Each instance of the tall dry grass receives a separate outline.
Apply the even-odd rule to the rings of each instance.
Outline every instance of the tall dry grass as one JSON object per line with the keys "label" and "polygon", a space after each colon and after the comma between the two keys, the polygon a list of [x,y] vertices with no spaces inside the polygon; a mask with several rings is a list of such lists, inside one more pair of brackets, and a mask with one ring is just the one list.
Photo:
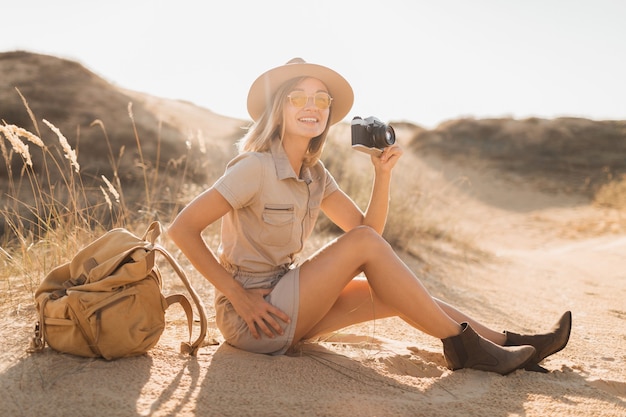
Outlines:
{"label": "tall dry grass", "polygon": [[[31,301],[39,283],[52,268],[70,259],[77,250],[112,227],[123,227],[140,232],[153,220],[168,222],[185,200],[182,196],[188,189],[186,178],[187,173],[185,161],[173,161],[174,168],[159,166],[160,154],[158,144],[155,161],[146,160],[142,151],[142,143],[135,128],[136,148],[140,157],[136,167],[141,171],[143,187],[130,187],[130,196],[126,195],[122,179],[125,173],[119,172],[120,160],[126,149],[113,149],[103,122],[95,119],[91,127],[100,128],[109,150],[107,157],[112,168],[113,175],[109,178],[103,175],[96,179],[81,171],[76,149],[72,148],[62,132],[48,120],[38,121],[22,96],[34,127],[34,133],[21,127],[4,123],[0,125],[0,150],[6,169],[6,187],[0,199],[0,222],[4,227],[0,234],[0,302],[18,308],[21,303]],[[128,115],[135,127],[132,104],[128,104]],[[190,141],[187,152],[199,152]],[[35,152],[39,154],[39,166],[33,163]],[[177,178],[171,178],[171,172],[177,172]]]}
{"label": "tall dry grass", "polygon": [[621,210],[626,210],[626,174],[623,174],[617,178],[611,178],[609,182],[601,186],[594,196],[594,203],[599,206]]}

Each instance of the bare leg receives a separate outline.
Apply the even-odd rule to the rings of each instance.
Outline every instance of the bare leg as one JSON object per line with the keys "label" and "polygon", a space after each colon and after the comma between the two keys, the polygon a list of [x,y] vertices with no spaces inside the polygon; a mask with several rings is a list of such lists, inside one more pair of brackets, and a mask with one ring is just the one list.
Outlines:
{"label": "bare leg", "polygon": [[[397,256],[388,243],[372,229],[367,227],[357,227],[324,248],[300,267],[300,303],[293,344],[322,331],[359,322],[377,314],[368,307],[382,307],[381,316],[397,315],[424,332],[442,340],[445,359],[450,370],[466,368],[495,372],[505,375],[524,366],[537,352],[533,346],[502,347],[484,338],[473,330],[469,323],[458,324],[444,309],[459,318],[467,317],[453,308],[434,299],[417,278]],[[363,290],[368,288],[352,278],[363,271],[372,292],[368,303],[367,294]]]}
{"label": "bare leg", "polygon": [[[344,288],[339,297],[327,314],[303,337],[308,339],[342,329],[351,325],[377,319],[381,319],[398,315],[397,311],[383,303],[375,294],[365,279],[355,278]],[[504,345],[506,338],[505,334],[491,329],[478,322],[445,302],[435,298],[435,300],[443,310],[447,314],[458,323],[468,322],[480,335],[500,345]],[[421,330],[421,326],[414,323],[409,323]]]}
{"label": "bare leg", "polygon": [[309,335],[318,323],[329,313],[343,291],[355,275],[362,271],[366,275],[368,282],[377,298],[389,309],[386,313],[402,316],[409,322],[432,336],[443,339],[460,334],[462,328],[456,321],[446,314],[408,267],[399,259],[388,243],[373,230],[367,227],[357,227],[330,244],[303,264],[300,270],[300,306],[295,335],[294,343]]}
{"label": "bare leg", "polygon": [[499,345],[503,346],[506,341],[506,336],[504,333],[495,331],[489,328],[456,309],[456,308],[439,299],[435,299],[441,308],[452,318],[458,323],[468,322],[475,331],[483,337]]}
{"label": "bare leg", "polygon": [[366,280],[361,278],[356,278],[349,282],[342,292],[337,300],[329,311],[303,338],[308,339],[342,329],[351,325],[378,319],[395,316],[397,315],[397,311],[389,307],[380,300],[373,291]]}

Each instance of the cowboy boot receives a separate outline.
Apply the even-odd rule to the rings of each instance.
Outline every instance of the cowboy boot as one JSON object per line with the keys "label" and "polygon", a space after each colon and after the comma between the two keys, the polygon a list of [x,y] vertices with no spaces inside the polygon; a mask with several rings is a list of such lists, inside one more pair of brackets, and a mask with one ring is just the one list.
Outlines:
{"label": "cowboy boot", "polygon": [[511,346],[530,345],[534,347],[536,352],[532,359],[528,363],[524,369],[539,372],[549,372],[545,369],[537,364],[547,357],[562,350],[567,344],[570,336],[572,319],[570,310],[563,314],[559,320],[548,333],[532,335],[523,335],[505,331],[506,339],[504,346]]}
{"label": "cowboy boot", "polygon": [[506,347],[500,346],[484,338],[476,333],[468,323],[462,323],[462,332],[458,335],[442,339],[445,358],[449,369],[454,370],[465,368],[494,372],[505,375],[524,366],[535,354],[535,349],[531,346],[524,346]]}

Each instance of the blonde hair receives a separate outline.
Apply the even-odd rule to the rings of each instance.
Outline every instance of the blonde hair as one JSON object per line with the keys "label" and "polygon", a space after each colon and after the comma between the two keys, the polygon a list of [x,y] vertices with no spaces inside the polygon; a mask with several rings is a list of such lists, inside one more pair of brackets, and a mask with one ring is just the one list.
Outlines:
{"label": "blonde hair", "polygon": [[[278,88],[274,95],[270,98],[264,111],[255,123],[251,125],[247,133],[238,143],[238,148],[240,153],[249,152],[265,152],[269,151],[272,140],[276,138],[282,141],[284,133],[284,128],[283,111],[287,96],[299,82],[309,77],[302,77],[292,79],[286,82]],[[327,123],[323,132],[318,136],[314,137],[310,140],[308,149],[303,162],[304,166],[310,167],[316,164],[320,159],[330,126],[330,121],[332,110],[331,106]]]}

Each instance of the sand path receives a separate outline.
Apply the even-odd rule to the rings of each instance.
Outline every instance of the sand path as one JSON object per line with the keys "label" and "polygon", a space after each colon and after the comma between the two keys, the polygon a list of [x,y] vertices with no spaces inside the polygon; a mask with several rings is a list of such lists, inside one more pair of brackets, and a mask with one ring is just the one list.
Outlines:
{"label": "sand path", "polygon": [[[605,222],[607,213],[588,206],[575,197],[548,195],[481,171],[465,170],[469,186],[459,192],[460,203],[451,208],[457,229],[486,253],[486,257],[444,257],[425,254],[434,264],[428,269],[408,256],[406,261],[420,271],[428,288],[497,329],[532,332],[549,328],[564,310],[573,310],[574,324],[569,347],[545,361],[549,374],[519,371],[507,376],[468,370],[449,372],[442,359],[440,342],[418,332],[396,319],[380,320],[373,324],[351,327],[329,341],[304,346],[300,356],[269,357],[242,352],[223,344],[204,348],[196,359],[188,359],[176,353],[178,341],[184,336],[184,326],[171,326],[150,355],[111,362],[77,358],[48,351],[32,357],[24,352],[34,312],[28,305],[2,310],[2,351],[0,355],[0,408],[6,416],[130,416],[134,415],[271,416],[423,416],[626,416],[626,354],[621,344],[626,342],[626,235],[617,233],[594,234],[579,226]],[[424,168],[443,181],[459,175],[458,167],[431,160]]]}

